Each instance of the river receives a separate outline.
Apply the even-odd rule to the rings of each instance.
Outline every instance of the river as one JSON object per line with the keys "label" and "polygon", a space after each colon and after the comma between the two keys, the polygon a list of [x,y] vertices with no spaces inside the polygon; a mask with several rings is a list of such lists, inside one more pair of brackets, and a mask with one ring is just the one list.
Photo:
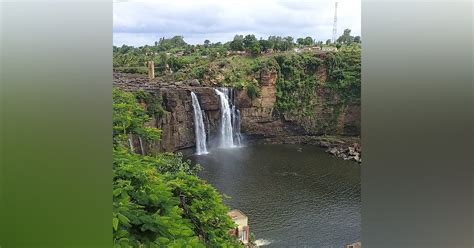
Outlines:
{"label": "river", "polygon": [[300,247],[341,248],[350,243],[360,240],[361,230],[361,202],[360,165],[354,162],[346,161],[328,155],[322,148],[308,145],[266,145],[261,144],[229,149],[214,149],[205,155],[187,155],[193,162],[201,164],[203,168],[199,175],[214,186],[222,193],[231,197],[223,201],[232,208],[237,208],[247,215],[249,219],[250,232],[254,234],[258,243],[267,247]]}

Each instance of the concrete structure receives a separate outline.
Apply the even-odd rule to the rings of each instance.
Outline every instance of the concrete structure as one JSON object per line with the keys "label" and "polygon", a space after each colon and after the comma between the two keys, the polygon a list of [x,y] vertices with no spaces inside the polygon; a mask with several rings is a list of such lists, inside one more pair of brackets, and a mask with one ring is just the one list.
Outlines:
{"label": "concrete structure", "polygon": [[148,78],[151,80],[155,78],[154,67],[154,61],[149,61],[147,62],[148,72]]}
{"label": "concrete structure", "polygon": [[323,48],[322,46],[322,51],[337,51],[337,47],[330,47],[324,46]]}
{"label": "concrete structure", "polygon": [[361,248],[361,242],[357,242],[346,246],[346,248]]}
{"label": "concrete structure", "polygon": [[321,47],[319,46],[306,46],[308,47],[304,47],[299,50],[302,51],[306,51],[310,52],[319,51],[321,50]]}
{"label": "concrete structure", "polygon": [[227,56],[232,55],[247,55],[249,54],[245,51],[227,51],[226,54]]}
{"label": "concrete structure", "polygon": [[241,241],[242,241],[244,245],[249,243],[249,237],[250,235],[248,223],[248,217],[239,210],[235,209],[230,211],[229,210],[228,214],[237,225],[238,226],[234,229],[230,230],[230,233],[235,236]]}

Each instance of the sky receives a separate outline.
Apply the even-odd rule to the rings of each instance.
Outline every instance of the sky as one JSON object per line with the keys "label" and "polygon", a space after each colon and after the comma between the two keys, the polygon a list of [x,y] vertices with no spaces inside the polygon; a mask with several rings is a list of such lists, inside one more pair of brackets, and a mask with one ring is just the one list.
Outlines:
{"label": "sky", "polygon": [[[332,33],[334,16],[335,0],[198,0],[114,0],[113,7],[113,45],[120,46],[124,44],[133,46],[152,45],[162,37],[170,38],[176,35],[182,35],[187,43],[194,44],[201,44],[207,39],[213,43],[218,42],[226,42],[232,40],[235,34],[253,34],[258,38],[267,38],[272,35],[283,36],[291,36],[295,38],[310,36],[317,40],[325,41],[332,38]],[[351,35],[355,36],[361,34],[361,0],[337,0],[338,4],[337,15],[337,36],[341,35],[344,29],[348,28],[352,30]]]}

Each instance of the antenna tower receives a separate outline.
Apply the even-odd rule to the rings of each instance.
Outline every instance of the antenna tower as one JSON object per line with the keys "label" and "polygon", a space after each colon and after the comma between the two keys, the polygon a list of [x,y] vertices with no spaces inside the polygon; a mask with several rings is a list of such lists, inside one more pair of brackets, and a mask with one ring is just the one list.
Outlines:
{"label": "antenna tower", "polygon": [[332,42],[334,43],[336,42],[337,28],[337,7],[338,3],[336,1],[335,4],[335,11],[334,18],[333,27]]}

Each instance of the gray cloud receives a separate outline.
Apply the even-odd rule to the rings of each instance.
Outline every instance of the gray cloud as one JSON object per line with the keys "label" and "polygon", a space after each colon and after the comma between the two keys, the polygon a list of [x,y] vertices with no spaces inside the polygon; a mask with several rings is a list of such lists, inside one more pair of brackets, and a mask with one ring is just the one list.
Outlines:
{"label": "gray cloud", "polygon": [[[254,34],[258,37],[266,37],[273,35],[300,37],[311,36],[319,40],[331,39],[334,10],[334,1],[323,0],[315,1],[304,0],[296,1],[274,0],[262,1],[242,0],[238,1],[208,0],[193,1],[181,0],[169,1],[165,0],[131,1],[114,1],[114,45],[128,44],[137,46],[147,44],[152,44],[161,37],[170,37],[176,35],[183,35],[186,41],[193,44],[202,43],[206,38],[214,42],[231,40],[235,34]],[[360,35],[360,0],[338,0],[338,34],[342,33],[343,29],[348,28],[352,30],[353,35]]]}

